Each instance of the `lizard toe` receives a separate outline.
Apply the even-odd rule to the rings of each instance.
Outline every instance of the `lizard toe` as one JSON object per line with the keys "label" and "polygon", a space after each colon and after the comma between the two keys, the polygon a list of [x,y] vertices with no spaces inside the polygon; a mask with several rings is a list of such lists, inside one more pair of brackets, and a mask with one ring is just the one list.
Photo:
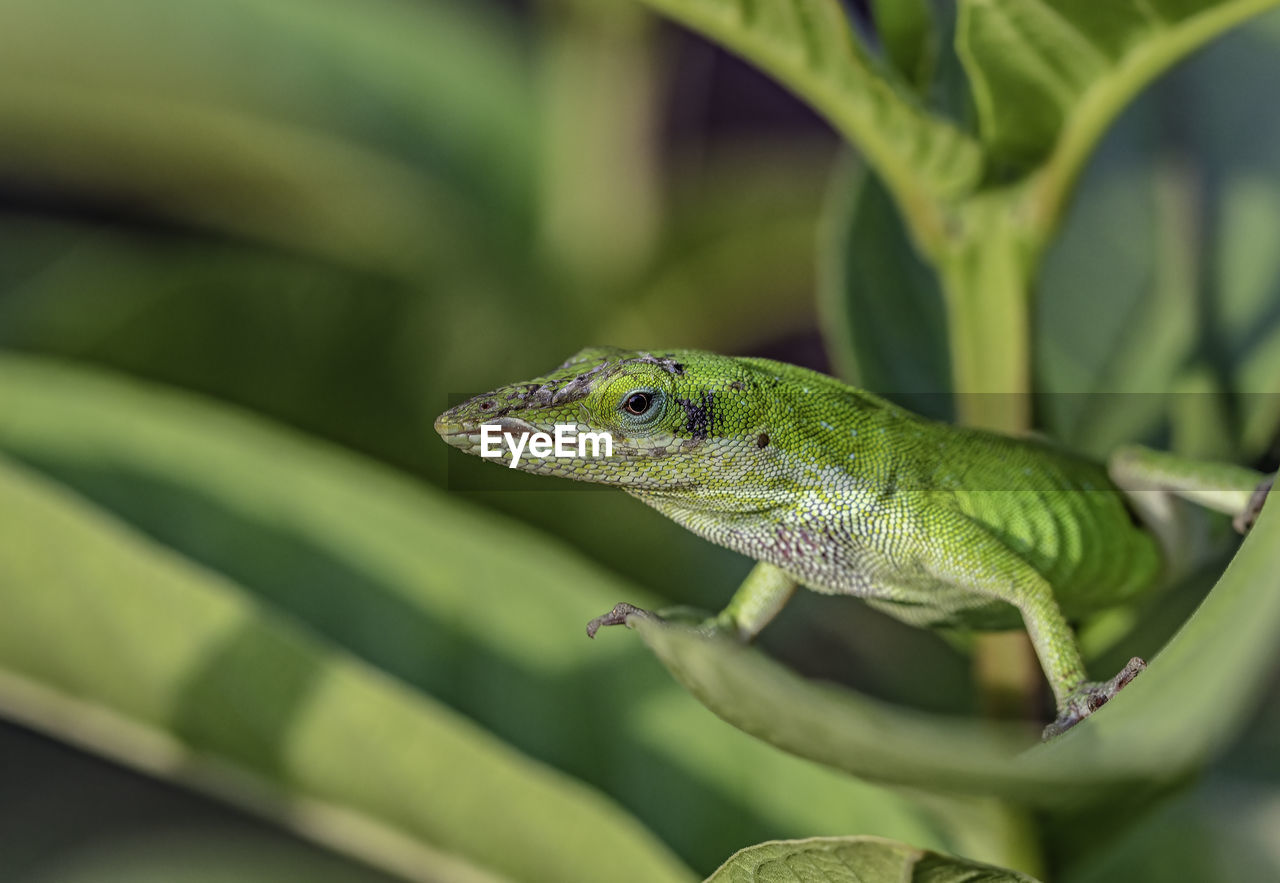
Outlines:
{"label": "lizard toe", "polygon": [[609,612],[590,621],[586,627],[588,637],[593,638],[601,627],[607,626],[626,625],[629,616],[652,616],[649,612],[625,602],[620,602]]}
{"label": "lizard toe", "polygon": [[1069,696],[1060,709],[1059,717],[1045,728],[1042,734],[1042,741],[1046,741],[1067,731],[1107,703],[1122,689],[1134,680],[1146,667],[1145,661],[1138,657],[1133,657],[1119,673],[1110,680],[1101,682],[1087,682]]}
{"label": "lizard toe", "polygon": [[1258,518],[1276,478],[1274,474],[1262,481],[1253,492],[1248,503],[1243,511],[1236,515],[1232,524],[1238,533],[1245,534],[1250,530]]}

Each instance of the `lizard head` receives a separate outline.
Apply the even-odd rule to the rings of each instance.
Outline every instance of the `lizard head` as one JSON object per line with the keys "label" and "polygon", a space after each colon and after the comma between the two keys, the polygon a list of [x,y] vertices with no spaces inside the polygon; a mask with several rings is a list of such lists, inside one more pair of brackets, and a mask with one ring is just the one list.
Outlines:
{"label": "lizard head", "polygon": [[[550,374],[479,395],[445,412],[435,422],[436,431],[450,444],[472,454],[481,454],[487,432],[488,457],[523,470],[621,486],[640,491],[684,490],[702,483],[708,469],[718,469],[721,481],[742,464],[734,452],[761,452],[765,405],[752,381],[752,369],[742,360],[691,350],[650,352],[591,347],[576,354]],[[573,455],[535,456],[528,448],[538,432],[555,438],[558,426],[562,436],[608,433],[612,454],[605,456],[603,447],[567,442],[563,451],[573,448]],[[512,459],[512,446],[523,445],[519,458]]]}

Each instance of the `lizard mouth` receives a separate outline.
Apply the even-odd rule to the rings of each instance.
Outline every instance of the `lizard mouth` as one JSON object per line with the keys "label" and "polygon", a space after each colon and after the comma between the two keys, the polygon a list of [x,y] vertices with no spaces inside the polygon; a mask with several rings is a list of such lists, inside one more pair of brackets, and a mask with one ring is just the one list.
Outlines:
{"label": "lizard mouth", "polygon": [[[449,410],[434,420],[434,429],[447,443],[470,453],[480,452],[481,444],[480,424],[459,417]],[[504,435],[510,434],[518,439],[538,431],[536,427],[522,419],[508,416],[503,416],[490,420],[485,424],[499,426]]]}

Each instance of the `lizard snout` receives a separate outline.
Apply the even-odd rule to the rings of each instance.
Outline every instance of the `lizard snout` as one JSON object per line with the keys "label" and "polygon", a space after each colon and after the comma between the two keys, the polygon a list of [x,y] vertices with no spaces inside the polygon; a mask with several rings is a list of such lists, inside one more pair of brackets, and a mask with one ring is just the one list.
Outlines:
{"label": "lizard snout", "polygon": [[537,427],[522,419],[506,415],[485,418],[483,411],[478,415],[474,414],[477,400],[473,400],[446,411],[434,420],[434,429],[449,444],[469,453],[479,453],[483,443],[482,426],[497,427],[501,438],[522,439],[538,431]]}

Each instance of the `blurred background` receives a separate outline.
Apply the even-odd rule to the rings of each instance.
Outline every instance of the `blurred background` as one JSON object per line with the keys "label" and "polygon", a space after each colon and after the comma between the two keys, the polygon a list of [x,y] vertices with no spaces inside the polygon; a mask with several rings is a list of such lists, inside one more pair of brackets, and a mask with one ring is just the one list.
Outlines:
{"label": "blurred background", "polygon": [[[668,601],[718,609],[750,563],[691,536],[623,494],[586,490],[457,457],[431,431],[432,419],[458,397],[549,369],[584,345],[706,348],[849,372],[831,347],[852,337],[884,371],[861,371],[865,384],[944,417],[950,411],[939,299],[886,203],[825,123],[762,74],[694,35],[660,22],[633,3],[580,0],[115,0],[0,0],[0,348],[70,364],[97,377],[125,375],[273,423],[393,469],[407,486],[434,486],[478,518],[515,518],[591,569]],[[1221,40],[1161,81],[1125,114],[1090,166],[1042,276],[1036,329],[1040,428],[1097,455],[1132,437],[1273,465],[1276,410],[1248,403],[1275,393],[1280,367],[1280,118],[1270,112],[1280,80],[1280,19],[1272,14]],[[93,469],[30,436],[0,434],[0,450],[157,542],[237,583],[304,629],[417,686],[526,754],[607,791],[700,872],[755,838],[824,832],[728,809],[681,842],[662,795],[611,787],[589,745],[531,731],[504,703],[499,674],[460,681],[421,672],[389,606],[360,573],[342,574],[218,511],[199,494],[122,459]],[[212,799],[127,769],[16,723],[0,725],[0,880],[373,880],[391,879]],[[965,657],[935,636],[905,628],[848,600],[801,597],[764,636],[765,648],[799,671],[932,711],[971,712],[975,703]],[[1228,826],[1229,806],[1242,799],[1280,811],[1280,718],[1273,698],[1227,759],[1151,836]],[[1151,652],[1197,602],[1194,587],[1161,607],[1158,621],[1115,653]],[[880,313],[851,332],[833,303],[877,293]],[[573,641],[595,609],[570,608],[562,641]],[[106,387],[85,393],[104,414],[118,413]],[[520,589],[522,560],[492,552]],[[449,644],[450,665],[471,666],[464,641]],[[17,393],[0,386],[0,425]],[[724,785],[715,807],[743,802]],[[1127,867],[1121,850],[1101,877]],[[1177,856],[1213,868],[1213,855]]]}

